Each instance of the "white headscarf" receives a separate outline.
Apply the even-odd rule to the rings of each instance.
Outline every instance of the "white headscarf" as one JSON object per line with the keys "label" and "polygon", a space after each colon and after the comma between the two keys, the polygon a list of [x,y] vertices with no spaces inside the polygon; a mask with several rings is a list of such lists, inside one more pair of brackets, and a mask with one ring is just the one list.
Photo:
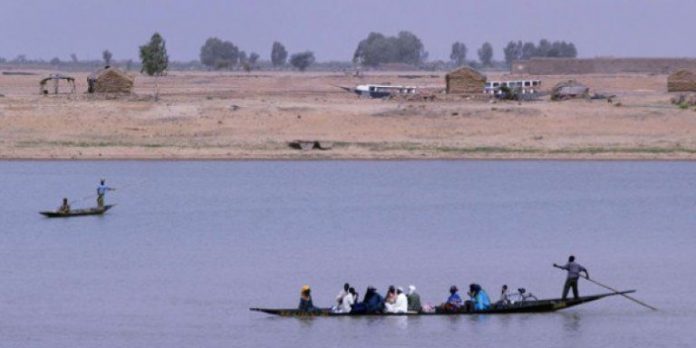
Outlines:
{"label": "white headscarf", "polygon": [[409,295],[413,294],[414,292],[415,294],[416,288],[414,285],[409,285]]}

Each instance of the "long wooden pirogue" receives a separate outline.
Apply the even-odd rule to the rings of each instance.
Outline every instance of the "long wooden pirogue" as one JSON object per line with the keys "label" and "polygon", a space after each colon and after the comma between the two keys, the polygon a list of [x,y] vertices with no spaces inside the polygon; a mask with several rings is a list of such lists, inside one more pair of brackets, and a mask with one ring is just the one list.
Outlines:
{"label": "long wooden pirogue", "polygon": [[419,312],[395,313],[333,313],[329,308],[324,308],[311,312],[306,312],[295,309],[250,308],[251,311],[256,311],[286,317],[311,317],[326,316],[330,317],[363,316],[424,316],[447,315],[471,315],[494,314],[535,313],[541,313],[552,312],[605,298],[611,296],[634,293],[635,289],[613,293],[607,293],[580,297],[576,299],[571,298],[563,300],[559,298],[517,302],[509,305],[499,305],[493,306],[488,310],[466,312],[468,311],[444,312],[436,311],[431,313]]}
{"label": "long wooden pirogue", "polygon": [[55,211],[43,211],[39,213],[49,218],[62,218],[82,216],[97,215],[101,215],[103,214],[115,205],[106,205],[102,208],[97,207],[85,209],[77,209],[71,210],[67,213]]}

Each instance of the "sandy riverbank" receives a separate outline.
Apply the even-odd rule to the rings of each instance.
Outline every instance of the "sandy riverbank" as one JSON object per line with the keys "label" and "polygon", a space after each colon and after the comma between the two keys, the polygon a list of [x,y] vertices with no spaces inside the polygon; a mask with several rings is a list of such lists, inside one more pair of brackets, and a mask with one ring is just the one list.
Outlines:
{"label": "sandy riverbank", "polygon": [[[162,98],[158,103],[148,97],[153,91],[153,79],[136,76],[136,96],[117,99],[96,98],[82,94],[86,89],[85,74],[76,74],[78,94],[74,96],[38,96],[38,79],[49,72],[38,71],[36,76],[0,76],[0,125],[0,158],[5,159],[438,159],[687,159],[696,160],[696,111],[680,109],[670,104],[665,75],[593,75],[576,77],[597,92],[618,95],[619,107],[602,100],[551,102],[546,98],[541,101],[521,103],[507,102],[492,104],[487,101],[441,97],[432,102],[360,99],[335,87],[369,83],[390,83],[424,86],[435,92],[444,88],[444,72],[408,74],[399,72],[375,74],[357,78],[338,73],[229,73],[175,72],[161,79]],[[313,139],[334,142],[331,150],[300,151],[287,146],[295,139]],[[543,76],[544,88],[569,77]]]}

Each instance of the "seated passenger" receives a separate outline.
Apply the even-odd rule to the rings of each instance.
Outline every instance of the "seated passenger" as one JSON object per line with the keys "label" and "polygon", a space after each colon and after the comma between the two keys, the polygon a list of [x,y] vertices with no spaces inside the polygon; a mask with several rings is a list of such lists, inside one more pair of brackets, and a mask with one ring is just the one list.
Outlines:
{"label": "seated passenger", "polygon": [[445,303],[440,306],[439,310],[443,312],[457,312],[461,310],[464,306],[464,302],[458,294],[458,288],[454,285],[450,287],[450,295]]}
{"label": "seated passenger", "polygon": [[485,310],[490,308],[490,300],[486,292],[482,289],[480,285],[474,283],[470,285],[470,289],[468,294],[470,299],[467,303],[467,311],[478,311]]}
{"label": "seated passenger", "polygon": [[395,300],[393,304],[385,302],[385,312],[390,313],[406,313],[408,310],[408,299],[404,293],[402,288],[397,288],[396,293]]}
{"label": "seated passenger", "polygon": [[350,287],[349,283],[345,283],[342,290],[340,291],[336,297],[336,304],[332,307],[332,311],[335,312],[340,312],[342,304],[343,299],[348,293]]}
{"label": "seated passenger", "polygon": [[67,198],[63,198],[63,201],[61,206],[59,207],[58,212],[61,213],[66,214],[70,212],[70,206]]}
{"label": "seated passenger", "polygon": [[500,299],[499,300],[496,304],[497,305],[506,305],[510,304],[510,301],[508,291],[508,287],[507,285],[503,285],[501,291]]}
{"label": "seated passenger", "polygon": [[448,299],[447,300],[446,304],[453,306],[457,308],[461,307],[463,305],[463,301],[459,295],[458,294],[458,289],[457,287],[453,285],[450,289],[450,295]]}
{"label": "seated passenger", "polygon": [[390,286],[386,295],[386,297],[384,301],[386,306],[387,304],[391,305],[395,304],[397,295],[395,287],[393,285],[391,286]]}
{"label": "seated passenger", "polygon": [[378,293],[374,287],[371,286],[367,289],[363,303],[365,304],[365,313],[382,313],[384,306],[384,300],[382,296]]}
{"label": "seated passenger", "polygon": [[336,313],[350,313],[352,310],[352,308],[355,303],[357,299],[357,294],[354,288],[350,287],[347,291],[346,295],[342,299],[340,305],[336,307],[333,311]]}
{"label": "seated passenger", "polygon": [[418,293],[416,292],[416,288],[414,285],[410,285],[409,288],[409,292],[407,296],[408,304],[408,311],[419,312],[421,312],[422,308],[420,297]]}
{"label": "seated passenger", "polygon": [[314,307],[311,295],[311,291],[310,286],[306,285],[302,287],[301,292],[301,297],[298,309],[303,312],[312,312],[318,310],[316,307]]}

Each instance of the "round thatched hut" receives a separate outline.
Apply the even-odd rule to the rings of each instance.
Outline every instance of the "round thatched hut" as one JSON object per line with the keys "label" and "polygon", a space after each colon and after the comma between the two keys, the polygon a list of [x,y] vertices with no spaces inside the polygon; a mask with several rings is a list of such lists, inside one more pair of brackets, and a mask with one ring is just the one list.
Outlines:
{"label": "round thatched hut", "polygon": [[668,76],[667,85],[668,92],[696,92],[696,72],[690,70],[683,69],[676,71]]}
{"label": "round thatched hut", "polygon": [[93,73],[87,78],[88,86],[88,93],[108,93],[131,94],[134,83],[134,79],[117,68],[107,66],[107,67]]}
{"label": "round thatched hut", "polygon": [[484,91],[486,80],[486,76],[469,67],[460,67],[446,75],[446,92],[449,94],[482,94]]}

